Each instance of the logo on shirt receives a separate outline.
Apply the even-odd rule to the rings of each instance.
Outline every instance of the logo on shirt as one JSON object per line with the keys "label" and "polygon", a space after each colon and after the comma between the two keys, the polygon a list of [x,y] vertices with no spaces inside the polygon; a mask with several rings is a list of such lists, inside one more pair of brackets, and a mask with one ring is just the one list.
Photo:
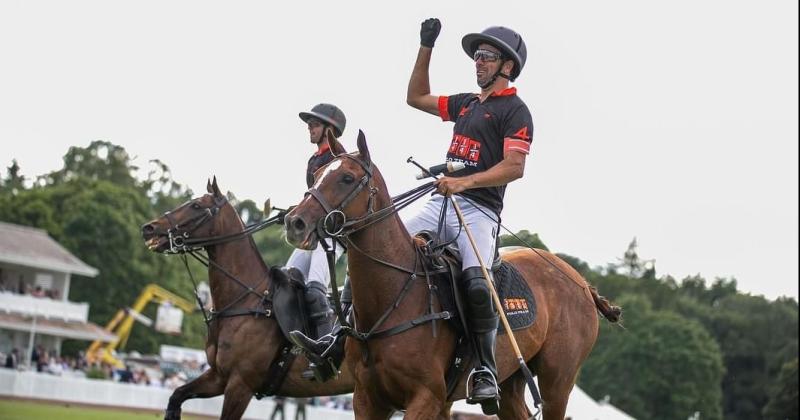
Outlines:
{"label": "logo on shirt", "polygon": [[474,162],[474,164],[469,166],[474,166],[479,161],[481,144],[480,142],[463,135],[456,134],[454,135],[447,154],[453,155],[466,160],[470,162]]}

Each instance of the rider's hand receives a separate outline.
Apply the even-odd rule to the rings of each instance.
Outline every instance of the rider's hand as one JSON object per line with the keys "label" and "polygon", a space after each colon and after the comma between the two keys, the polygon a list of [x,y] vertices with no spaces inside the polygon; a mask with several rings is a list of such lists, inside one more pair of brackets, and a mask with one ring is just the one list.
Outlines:
{"label": "rider's hand", "polygon": [[470,177],[453,177],[441,176],[436,182],[437,192],[445,196],[449,196],[453,194],[457,194],[466,190],[472,188],[472,181]]}
{"label": "rider's hand", "polygon": [[435,42],[438,36],[441,29],[441,23],[438,18],[429,18],[422,23],[420,33],[421,45],[429,48],[433,48]]}

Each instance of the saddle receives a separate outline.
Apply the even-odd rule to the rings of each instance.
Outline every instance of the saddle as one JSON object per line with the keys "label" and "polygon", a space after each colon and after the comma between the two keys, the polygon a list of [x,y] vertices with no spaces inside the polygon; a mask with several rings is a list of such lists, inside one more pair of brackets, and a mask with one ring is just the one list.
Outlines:
{"label": "saddle", "polygon": [[289,332],[296,330],[301,331],[305,334],[309,334],[310,317],[305,307],[305,292],[307,287],[302,273],[297,268],[271,267],[270,274],[272,280],[269,291],[271,307],[271,313],[277,322],[285,339],[276,358],[270,364],[262,387],[255,394],[257,399],[277,394],[297,355],[293,350],[293,346],[288,338]]}
{"label": "saddle", "polygon": [[[429,231],[423,231],[416,235],[416,245],[421,248],[427,273],[431,276],[436,296],[442,306],[441,310],[453,314],[449,321],[457,333],[458,339],[454,358],[446,374],[448,397],[452,395],[460,378],[477,364],[465,316],[466,304],[463,293],[459,288],[462,262],[458,248],[452,244],[442,247],[436,247],[434,242],[435,234]],[[532,325],[536,316],[536,304],[533,293],[517,269],[500,258],[499,248],[496,248],[495,255],[491,268],[495,288],[512,331],[526,328]],[[506,334],[501,322],[498,327],[498,334]]]}

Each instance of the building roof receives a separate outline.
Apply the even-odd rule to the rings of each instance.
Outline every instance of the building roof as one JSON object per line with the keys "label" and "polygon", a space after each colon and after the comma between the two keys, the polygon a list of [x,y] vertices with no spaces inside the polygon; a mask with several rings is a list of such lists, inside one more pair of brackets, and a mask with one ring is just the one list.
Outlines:
{"label": "building roof", "polygon": [[[118,338],[115,335],[105,330],[94,323],[70,322],[59,320],[37,317],[35,329],[35,334],[40,334],[66,338],[90,341],[99,340],[105,342],[109,342]],[[29,332],[34,328],[33,322],[33,318],[17,314],[7,313],[0,312],[0,329],[8,329]]]}
{"label": "building roof", "polygon": [[96,276],[100,272],[95,268],[90,266],[72,254],[48,235],[45,230],[8,223],[0,222],[0,262],[41,269],[92,277]]}

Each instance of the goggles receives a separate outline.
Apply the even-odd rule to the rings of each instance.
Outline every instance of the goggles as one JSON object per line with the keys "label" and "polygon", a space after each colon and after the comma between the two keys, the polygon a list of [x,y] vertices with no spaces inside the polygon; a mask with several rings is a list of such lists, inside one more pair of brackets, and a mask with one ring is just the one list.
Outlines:
{"label": "goggles", "polygon": [[494,62],[503,58],[502,54],[487,50],[479,49],[474,52],[473,57],[474,61],[478,61],[479,59],[485,62]]}

